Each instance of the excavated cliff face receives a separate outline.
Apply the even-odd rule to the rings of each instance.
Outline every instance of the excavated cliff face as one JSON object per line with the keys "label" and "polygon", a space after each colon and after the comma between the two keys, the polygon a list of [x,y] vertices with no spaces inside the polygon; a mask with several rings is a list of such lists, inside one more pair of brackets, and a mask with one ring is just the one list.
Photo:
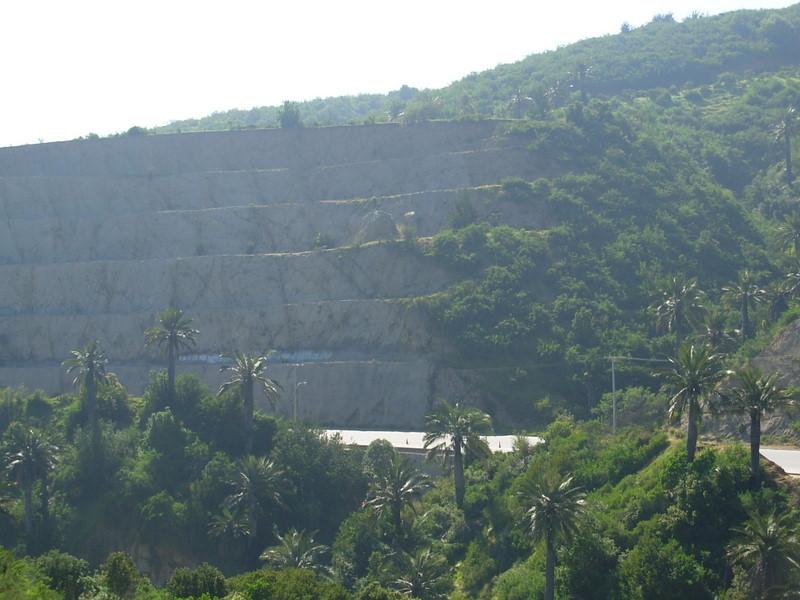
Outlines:
{"label": "excavated cliff face", "polygon": [[52,393],[66,390],[69,384],[59,365],[72,349],[96,337],[107,350],[113,370],[133,393],[142,392],[149,370],[161,366],[158,352],[143,347],[143,330],[153,324],[155,313],[170,305],[182,308],[201,332],[195,352],[181,361],[179,370],[196,372],[210,384],[219,384],[219,352],[279,350],[271,372],[288,390],[280,411],[293,412],[295,383],[300,380],[297,414],[314,423],[353,427],[419,427],[433,399],[463,389],[463,378],[442,374],[435,358],[447,342],[432,337],[430,324],[408,299],[446,289],[456,277],[412,245],[398,240],[401,228],[428,237],[447,225],[457,205],[468,202],[477,216],[533,228],[546,225],[545,216],[517,205],[497,201],[496,186],[506,176],[533,178],[548,173],[548,163],[497,135],[499,122],[479,122],[200,133],[80,141],[0,149],[0,385],[25,385]]}

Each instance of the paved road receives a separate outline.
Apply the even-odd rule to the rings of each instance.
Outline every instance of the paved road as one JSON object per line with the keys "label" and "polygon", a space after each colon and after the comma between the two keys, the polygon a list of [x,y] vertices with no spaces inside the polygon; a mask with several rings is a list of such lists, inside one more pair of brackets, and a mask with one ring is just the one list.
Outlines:
{"label": "paved road", "polygon": [[781,449],[764,447],[762,446],[760,450],[761,455],[765,458],[776,464],[783,469],[786,473],[794,475],[800,475],[800,449]]}
{"label": "paved road", "polygon": [[[325,430],[328,435],[339,434],[346,445],[367,446],[376,439],[387,439],[397,450],[419,451],[423,450],[423,442],[424,432],[373,431],[351,430]],[[516,436],[505,435],[507,436],[485,436],[492,451],[505,453],[513,451],[513,444]],[[533,445],[543,442],[539,437],[528,436],[529,443]]]}

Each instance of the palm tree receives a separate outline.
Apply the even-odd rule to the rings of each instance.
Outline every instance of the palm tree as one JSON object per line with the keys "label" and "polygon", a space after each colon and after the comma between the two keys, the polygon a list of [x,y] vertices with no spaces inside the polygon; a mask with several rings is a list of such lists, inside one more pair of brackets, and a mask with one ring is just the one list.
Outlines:
{"label": "palm tree", "polygon": [[213,516],[208,526],[208,532],[213,538],[222,539],[234,540],[250,536],[250,531],[247,520],[243,515],[238,512],[233,511],[226,506],[223,506],[220,514]]}
{"label": "palm tree", "polygon": [[751,334],[750,311],[755,309],[757,305],[764,301],[766,292],[756,284],[755,277],[753,273],[747,269],[739,273],[738,281],[730,284],[723,288],[723,299],[727,301],[731,306],[738,307],[741,315],[741,336],[743,340],[748,338]]}
{"label": "palm tree", "polygon": [[776,373],[765,376],[757,368],[751,367],[738,372],[738,380],[735,386],[725,394],[725,398],[730,402],[729,406],[732,411],[749,414],[750,418],[750,468],[753,481],[757,480],[759,472],[761,429],[761,421],[762,415],[788,403],[793,399],[793,394],[778,385],[778,377]]}
{"label": "palm tree", "polygon": [[259,557],[269,566],[275,569],[297,568],[310,570],[318,573],[328,571],[322,564],[322,558],[328,551],[328,546],[321,544],[317,544],[314,539],[315,532],[298,531],[292,527],[285,535],[276,534],[279,543],[264,550]]}
{"label": "palm tree", "polygon": [[687,413],[687,457],[690,462],[694,459],[697,443],[699,422],[701,418],[703,406],[717,389],[720,382],[726,373],[719,367],[719,356],[710,348],[706,346],[682,345],[676,358],[669,359],[671,365],[664,373],[668,386],[675,390],[669,401],[669,418],[677,418]]}
{"label": "palm tree", "polygon": [[789,513],[778,514],[773,510],[767,513],[753,512],[743,526],[731,529],[737,536],[728,549],[728,557],[731,564],[743,566],[748,572],[754,600],[766,600],[772,598],[784,597],[783,592],[787,591],[787,582],[791,580],[791,574],[800,571],[800,541],[797,534],[797,526]]}
{"label": "palm tree", "polygon": [[175,384],[176,364],[179,354],[183,350],[188,350],[194,347],[199,331],[191,327],[192,319],[185,317],[182,310],[170,307],[157,314],[157,326],[149,328],[145,331],[145,346],[157,345],[166,349],[168,366],[167,370],[168,382],[168,404],[173,406],[175,399]]}
{"label": "palm tree", "polygon": [[491,432],[491,419],[488,415],[474,408],[463,407],[458,403],[452,405],[442,400],[439,409],[426,416],[426,432],[424,436],[424,447],[428,452],[428,458],[440,455],[447,466],[452,455],[455,489],[455,500],[457,507],[462,509],[465,491],[464,456],[485,457],[489,455],[490,451],[486,442],[481,436]]}
{"label": "palm tree", "polygon": [[33,525],[33,488],[37,481],[41,483],[41,492],[43,520],[46,527],[49,520],[49,507],[44,503],[49,503],[49,495],[47,491],[47,478],[55,465],[57,448],[38,432],[21,426],[11,430],[9,451],[6,461],[6,469],[10,478],[22,489],[25,518],[25,527],[26,535],[30,538]]}
{"label": "palm tree", "polygon": [[233,491],[225,500],[225,505],[229,510],[240,511],[247,516],[247,526],[251,542],[256,542],[258,535],[258,524],[259,518],[269,505],[282,505],[282,495],[281,490],[284,486],[284,473],[274,462],[262,457],[247,456],[239,462],[237,474],[231,484]]}
{"label": "palm tree", "polygon": [[90,425],[93,457],[98,457],[100,432],[97,415],[97,389],[99,385],[107,380],[106,366],[107,360],[97,340],[90,342],[85,348],[73,350],[70,358],[62,363],[68,374],[75,373],[72,386],[83,387],[85,391],[87,417]]}
{"label": "palm tree", "polygon": [[656,315],[656,326],[659,331],[675,334],[675,348],[679,348],[685,336],[689,331],[700,319],[705,311],[703,303],[704,293],[698,288],[695,280],[685,280],[677,276],[672,276],[661,294],[661,299],[652,307]]}
{"label": "palm tree", "polygon": [[778,228],[778,239],[784,251],[788,251],[796,257],[800,259],[800,212],[796,211],[786,215],[783,223]]}
{"label": "palm tree", "polygon": [[708,346],[715,351],[723,351],[729,347],[734,342],[734,338],[727,328],[725,313],[712,305],[705,314],[697,338],[702,343]]}
{"label": "palm tree", "polygon": [[387,514],[390,515],[396,536],[400,536],[402,529],[402,509],[407,505],[412,505],[431,485],[430,478],[426,475],[420,473],[405,459],[395,454],[392,458],[392,463],[386,473],[374,477],[370,485],[367,497],[363,504],[364,507],[372,509],[379,518]]}
{"label": "palm tree", "polygon": [[231,379],[221,385],[218,392],[220,394],[235,386],[240,386],[243,402],[243,423],[245,434],[246,453],[250,453],[252,446],[253,423],[254,413],[254,389],[257,384],[264,392],[273,410],[282,390],[281,386],[275,381],[265,375],[269,353],[265,355],[248,355],[240,352],[236,352],[228,357],[233,359],[233,364],[221,366],[220,372],[229,370],[233,373]]}
{"label": "palm tree", "polygon": [[439,600],[447,597],[445,590],[447,586],[447,565],[442,556],[433,553],[429,548],[412,556],[404,552],[401,556],[404,575],[394,582],[394,587],[400,592],[405,595],[422,600]]}
{"label": "palm tree", "polygon": [[583,512],[585,495],[581,487],[573,485],[573,478],[569,475],[562,479],[556,473],[549,473],[526,479],[519,494],[526,509],[524,523],[535,544],[544,539],[546,550],[546,569],[545,600],[554,600],[554,576],[556,560],[556,545],[560,542],[570,542],[575,535],[579,518]]}
{"label": "palm tree", "polygon": [[789,107],[786,112],[774,129],[775,140],[784,144],[784,149],[786,172],[786,181],[791,184],[794,179],[793,175],[792,160],[792,153],[791,142],[794,131],[794,127],[796,112],[795,107]]}

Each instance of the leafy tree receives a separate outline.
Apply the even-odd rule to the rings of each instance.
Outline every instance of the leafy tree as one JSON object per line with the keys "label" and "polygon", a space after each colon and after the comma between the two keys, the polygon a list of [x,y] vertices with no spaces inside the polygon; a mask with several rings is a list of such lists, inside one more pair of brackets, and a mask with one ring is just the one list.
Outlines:
{"label": "leafy tree", "polygon": [[711,600],[712,597],[704,583],[705,573],[701,566],[681,548],[676,539],[670,539],[665,542],[651,533],[644,535],[622,559],[619,568],[621,583],[621,598],[628,600],[671,600],[678,598],[685,600]]}
{"label": "leafy tree", "polygon": [[8,453],[6,461],[6,467],[9,477],[22,489],[25,519],[25,530],[29,543],[33,527],[33,487],[39,481],[42,491],[42,508],[45,525],[49,522],[47,483],[47,479],[55,464],[57,448],[53,445],[40,433],[20,425],[9,430]]}
{"label": "leafy tree", "polygon": [[137,589],[139,581],[139,574],[133,561],[127,553],[123,552],[112,552],[108,557],[102,568],[103,578],[109,591],[119,597],[125,599],[133,597]]}
{"label": "leafy tree", "polygon": [[215,567],[205,563],[193,569],[185,568],[178,568],[172,574],[166,586],[166,590],[175,598],[224,598],[229,591],[225,577],[221,571]]}
{"label": "leafy tree", "polygon": [[421,496],[431,485],[429,478],[425,475],[420,473],[406,460],[395,453],[393,461],[387,473],[376,475],[371,482],[364,507],[371,509],[379,518],[389,514],[397,539],[402,535],[402,510],[406,505],[410,505]]}
{"label": "leafy tree", "polygon": [[278,506],[282,504],[282,492],[284,485],[284,472],[273,462],[262,457],[247,456],[239,462],[238,469],[235,479],[231,483],[234,491],[225,499],[225,504],[229,509],[241,511],[247,516],[250,540],[254,543],[258,539],[259,527],[259,519],[269,506]]}
{"label": "leafy tree", "polygon": [[404,595],[423,600],[437,600],[447,598],[447,592],[448,583],[446,577],[448,569],[443,557],[430,549],[426,549],[412,556],[406,553],[401,554],[402,565],[401,570],[403,575],[395,581],[395,588]]}
{"label": "leafy tree", "polygon": [[526,508],[524,523],[526,529],[536,543],[544,539],[546,555],[545,578],[545,600],[554,600],[556,551],[556,545],[561,542],[570,542],[576,534],[578,521],[584,509],[585,495],[581,487],[573,484],[573,479],[570,475],[562,479],[553,473],[548,473],[535,478],[527,479],[519,493],[523,504]]}
{"label": "leafy tree", "polygon": [[797,534],[797,525],[791,513],[776,513],[774,509],[769,512],[752,512],[748,520],[742,526],[732,528],[736,536],[729,548],[728,555],[731,564],[746,567],[749,576],[753,600],[766,600],[774,598],[785,597],[784,593],[788,591],[788,585],[800,570],[800,539]]}
{"label": "leafy tree", "polygon": [[656,325],[658,329],[675,335],[675,347],[679,348],[685,336],[695,324],[699,322],[705,310],[703,303],[704,293],[698,288],[696,280],[686,280],[674,275],[668,281],[667,285],[661,294],[661,300],[653,306],[656,317]]}
{"label": "leafy tree", "polygon": [[71,351],[71,357],[62,363],[68,374],[74,373],[73,386],[84,388],[88,420],[91,431],[92,454],[95,460],[99,459],[100,443],[100,431],[97,414],[97,387],[107,380],[106,370],[107,358],[96,339],[83,348]]}
{"label": "leafy tree", "polygon": [[482,436],[491,433],[491,419],[488,415],[474,408],[463,407],[458,403],[452,405],[442,400],[438,409],[426,416],[426,432],[424,436],[424,447],[428,452],[429,459],[440,455],[447,466],[452,458],[455,488],[455,501],[458,508],[463,508],[465,490],[464,459],[468,456],[479,458],[489,456],[491,452]]}
{"label": "leafy tree", "polygon": [[702,414],[702,408],[716,390],[725,373],[719,366],[719,357],[713,350],[706,346],[697,347],[693,345],[684,344],[680,349],[676,358],[668,359],[671,365],[664,373],[667,386],[673,390],[669,403],[669,418],[679,418],[686,413],[687,419],[687,456],[689,463],[694,459],[697,443],[698,429]]}
{"label": "leafy tree", "polygon": [[723,288],[723,298],[731,305],[738,308],[741,316],[741,326],[740,330],[742,339],[746,339],[752,335],[750,313],[756,306],[764,301],[765,297],[765,291],[757,285],[754,274],[749,270],[740,271],[738,281],[730,284]]}
{"label": "leafy tree", "polygon": [[282,390],[281,386],[274,380],[266,376],[265,371],[268,365],[268,355],[251,355],[237,352],[230,356],[234,362],[229,365],[223,365],[219,371],[231,371],[232,377],[219,387],[218,396],[237,385],[240,389],[243,403],[243,421],[246,451],[249,455],[252,447],[254,408],[254,394],[256,385],[263,390],[273,410]]}
{"label": "leafy tree", "polygon": [[310,570],[316,573],[328,571],[322,564],[322,558],[328,551],[328,546],[321,544],[317,544],[314,539],[315,534],[304,531],[299,531],[293,528],[283,535],[276,534],[278,544],[268,548],[261,553],[260,558],[269,567],[276,569],[297,568]]}
{"label": "leafy tree", "polygon": [[181,309],[170,307],[157,314],[157,325],[145,330],[145,346],[158,345],[166,350],[168,366],[167,370],[168,378],[168,405],[174,407],[175,399],[175,386],[176,364],[180,352],[194,347],[199,331],[191,327],[192,319],[185,317]]}
{"label": "leafy tree", "polygon": [[763,375],[755,366],[738,372],[735,386],[724,394],[729,403],[728,408],[732,411],[747,414],[750,418],[750,467],[752,480],[757,480],[759,475],[761,429],[761,420],[763,415],[789,403],[793,399],[793,394],[779,386],[777,373]]}
{"label": "leafy tree", "polygon": [[87,561],[56,550],[52,550],[35,559],[35,565],[45,578],[49,587],[63,595],[64,600],[77,600],[86,590],[83,579],[91,574]]}
{"label": "leafy tree", "polygon": [[302,124],[299,107],[298,103],[286,100],[278,111],[278,121],[281,128],[297,128],[302,127]]}

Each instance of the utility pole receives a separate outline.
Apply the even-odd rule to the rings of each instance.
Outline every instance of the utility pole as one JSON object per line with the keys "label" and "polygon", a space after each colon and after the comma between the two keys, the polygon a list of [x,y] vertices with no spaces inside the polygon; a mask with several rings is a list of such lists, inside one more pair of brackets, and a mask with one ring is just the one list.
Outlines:
{"label": "utility pole", "polygon": [[615,434],[617,427],[617,397],[616,388],[615,363],[617,360],[643,363],[667,363],[670,361],[663,359],[645,358],[641,357],[619,356],[608,356],[606,357],[611,363],[612,395],[612,433]]}

